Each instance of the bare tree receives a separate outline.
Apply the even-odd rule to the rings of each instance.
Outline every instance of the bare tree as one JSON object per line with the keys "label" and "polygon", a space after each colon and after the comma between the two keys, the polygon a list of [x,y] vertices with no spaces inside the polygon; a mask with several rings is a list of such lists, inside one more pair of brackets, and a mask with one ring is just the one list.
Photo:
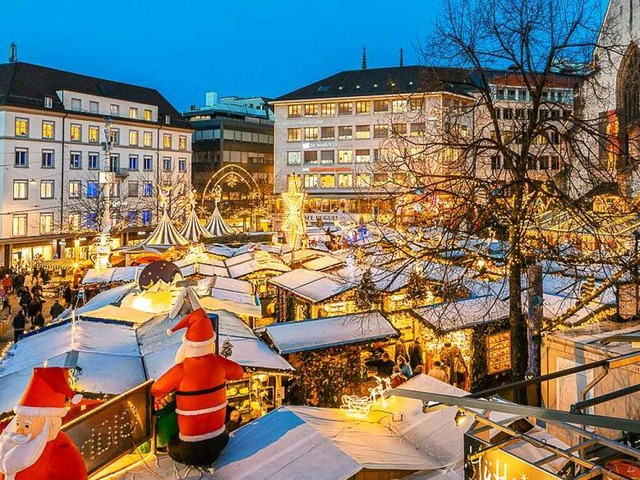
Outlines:
{"label": "bare tree", "polygon": [[[371,169],[373,185],[392,207],[390,215],[378,217],[381,234],[403,251],[395,267],[446,259],[451,264],[451,253],[458,250],[473,251],[473,261],[465,263],[469,276],[482,277],[484,262],[492,260],[485,249],[477,247],[484,240],[496,238],[504,242],[504,295],[508,296],[512,351],[513,380],[521,380],[531,366],[527,319],[523,314],[523,278],[529,266],[544,259],[573,264],[588,265],[619,262],[628,244],[619,240],[617,216],[595,212],[587,194],[597,188],[616,186],[617,174],[610,159],[618,154],[616,142],[606,130],[607,119],[597,105],[609,92],[601,87],[593,62],[594,48],[604,55],[626,50],[601,24],[599,2],[592,0],[444,0],[444,12],[421,52],[426,64],[446,65],[455,69],[425,69],[429,90],[442,92],[441,96],[406,96],[406,108],[390,112],[389,140]],[[425,126],[407,134],[406,123]],[[536,333],[543,327],[534,323],[529,330]],[[628,212],[636,207],[627,201]]]}

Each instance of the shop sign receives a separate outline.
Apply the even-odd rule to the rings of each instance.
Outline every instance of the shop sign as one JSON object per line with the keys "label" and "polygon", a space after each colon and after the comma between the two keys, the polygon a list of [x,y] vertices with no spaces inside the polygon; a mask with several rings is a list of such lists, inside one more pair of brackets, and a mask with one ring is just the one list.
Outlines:
{"label": "shop sign", "polygon": [[333,148],[338,146],[338,142],[311,142],[309,143],[303,143],[302,147],[303,147],[304,150],[312,148]]}
{"label": "shop sign", "polygon": [[467,471],[465,475],[465,480],[549,480],[562,478],[529,463],[511,454],[498,449],[488,451],[478,458],[472,461],[467,460]]}
{"label": "shop sign", "polygon": [[491,335],[486,338],[487,356],[486,361],[488,374],[496,374],[505,371],[511,370],[511,335],[509,331],[506,331]]}
{"label": "shop sign", "polygon": [[150,390],[152,382],[148,381],[132,390],[116,397],[90,412],[74,420],[62,428],[73,441],[80,451],[90,475],[110,464],[122,456],[131,452],[151,438],[151,397]]}

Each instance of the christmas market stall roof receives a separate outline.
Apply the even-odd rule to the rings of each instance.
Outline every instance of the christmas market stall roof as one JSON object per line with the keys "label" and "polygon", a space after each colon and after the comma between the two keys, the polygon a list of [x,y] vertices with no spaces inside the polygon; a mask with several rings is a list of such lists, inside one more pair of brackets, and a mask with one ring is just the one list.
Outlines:
{"label": "christmas market stall roof", "polygon": [[255,273],[267,271],[270,272],[287,272],[292,269],[274,257],[268,252],[260,250],[253,251],[244,253],[240,255],[229,258],[224,261],[231,278],[241,278]]}
{"label": "christmas market stall roof", "polygon": [[318,303],[354,288],[353,283],[336,275],[312,270],[300,269],[295,269],[281,275],[269,279],[269,283],[291,292],[296,295],[314,303]]}
{"label": "christmas market stall roof", "polygon": [[[214,312],[219,316],[219,345],[222,346],[225,340],[229,340],[233,346],[230,358],[244,367],[267,371],[281,371],[288,372],[293,371],[293,367],[279,355],[271,350],[266,344],[259,339],[243,321],[230,312],[222,310]],[[150,320],[138,328],[137,333],[141,351],[149,378],[157,378],[174,365],[174,358],[182,339],[182,335],[167,335],[167,330],[173,327],[178,322],[180,318],[171,319],[167,317]]]}
{"label": "christmas market stall roof", "polygon": [[215,277],[211,279],[209,287],[209,296],[204,296],[200,298],[200,302],[204,308],[210,311],[217,310],[227,310],[235,314],[256,317],[262,317],[262,309],[259,297],[253,291],[253,287],[250,282],[224,277]]}
{"label": "christmas market stall roof", "polygon": [[468,328],[508,318],[509,314],[509,305],[507,301],[492,295],[464,299],[427,306],[413,309],[412,312],[420,319],[438,330],[446,332]]}
{"label": "christmas market stall roof", "polygon": [[360,313],[309,320],[278,323],[264,327],[264,331],[269,341],[280,354],[317,350],[344,345],[358,344],[398,336],[398,332],[384,316],[378,311]]}
{"label": "christmas market stall roof", "polygon": [[83,278],[81,283],[84,285],[100,283],[101,284],[106,284],[116,282],[133,282],[137,281],[139,273],[144,267],[134,266],[128,267],[116,267],[106,268],[99,271],[96,269],[89,269]]}

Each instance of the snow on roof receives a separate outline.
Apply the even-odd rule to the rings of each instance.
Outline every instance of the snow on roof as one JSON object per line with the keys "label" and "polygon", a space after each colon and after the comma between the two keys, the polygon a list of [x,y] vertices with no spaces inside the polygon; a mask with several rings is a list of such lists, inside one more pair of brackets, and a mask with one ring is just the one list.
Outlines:
{"label": "snow on roof", "polygon": [[290,268],[267,252],[260,250],[253,251],[244,253],[240,255],[229,258],[225,260],[225,264],[229,272],[229,276],[233,278],[238,278],[256,272],[267,270],[282,272],[288,272]]}
{"label": "snow on roof", "polygon": [[[549,319],[554,319],[560,316],[576,305],[578,301],[578,299],[557,295],[545,294],[544,293],[543,312],[543,317]],[[596,301],[593,301],[581,308],[562,323],[573,325],[585,319],[606,305]]]}
{"label": "snow on roof", "polygon": [[272,278],[268,280],[272,284],[290,291],[302,297],[315,303],[321,302],[329,298],[354,288],[354,286],[351,282],[336,275],[304,269],[296,269]]}
{"label": "snow on roof", "polygon": [[140,324],[148,321],[156,315],[155,313],[149,313],[134,308],[117,306],[115,305],[106,305],[86,313],[82,315],[82,319],[115,320],[129,322],[136,324]]}
{"label": "snow on roof", "polygon": [[369,312],[308,320],[273,324],[265,327],[265,332],[273,343],[277,351],[281,354],[323,349],[336,346],[354,344],[381,339],[397,335],[397,331],[379,311]]}
{"label": "snow on roof", "polygon": [[138,287],[137,283],[132,282],[109,289],[99,293],[84,305],[76,310],[77,315],[81,315],[97,309],[107,305],[113,305],[117,304],[129,293]]}
{"label": "snow on roof", "polygon": [[131,326],[109,322],[102,322],[83,320],[78,320],[73,330],[71,321],[57,323],[31,333],[14,345],[9,354],[0,363],[0,377],[27,367],[33,367],[41,365],[46,361],[72,351],[79,352],[98,353],[116,356],[139,356],[140,352],[134,330]]}
{"label": "snow on roof", "polygon": [[545,336],[544,343],[552,343],[554,338],[559,338],[581,346],[601,351],[605,355],[622,355],[638,351],[634,348],[631,342],[614,342],[604,345],[602,341],[613,336],[632,334],[636,335],[640,334],[640,321],[624,323],[620,323],[612,321],[604,321],[592,325],[584,326],[550,333]]}
{"label": "snow on roof", "polygon": [[330,255],[324,255],[308,260],[302,261],[302,266],[307,269],[312,270],[321,271],[325,270],[339,266],[344,265],[345,261],[341,258]]}
{"label": "snow on roof", "polygon": [[490,295],[481,297],[470,298],[428,306],[413,309],[413,312],[421,319],[436,328],[445,332],[472,327],[485,323],[501,320],[508,317],[509,313],[509,303],[495,296]]}

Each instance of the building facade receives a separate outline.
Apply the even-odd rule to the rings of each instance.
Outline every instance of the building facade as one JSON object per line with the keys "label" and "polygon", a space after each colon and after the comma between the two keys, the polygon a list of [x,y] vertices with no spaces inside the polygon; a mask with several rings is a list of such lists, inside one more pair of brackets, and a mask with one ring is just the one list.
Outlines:
{"label": "building facade", "polygon": [[[210,210],[213,206],[213,189],[217,179],[221,178],[225,172],[234,173],[221,180],[222,194],[221,211],[233,226],[248,228],[252,222],[252,208],[267,202],[273,191],[274,163],[274,128],[273,113],[264,97],[241,98],[237,97],[218,97],[217,93],[211,92],[206,94],[205,106],[199,108],[194,105],[183,115],[195,129],[193,136],[193,162],[192,179],[193,185],[201,195],[205,194],[205,206]],[[251,228],[260,228],[259,219],[257,224]],[[220,171],[225,167],[236,167],[227,169]]]}
{"label": "building facade", "polygon": [[[161,94],[155,90],[19,62],[0,64],[0,150],[3,160],[0,172],[1,203],[0,208],[0,263],[28,265],[56,257],[88,255],[89,248],[77,248],[90,245],[95,234],[109,224],[116,246],[143,236],[157,220],[157,194],[159,185],[171,185],[175,195],[183,195],[191,185],[191,127]],[[110,208],[105,212],[107,195]]]}

